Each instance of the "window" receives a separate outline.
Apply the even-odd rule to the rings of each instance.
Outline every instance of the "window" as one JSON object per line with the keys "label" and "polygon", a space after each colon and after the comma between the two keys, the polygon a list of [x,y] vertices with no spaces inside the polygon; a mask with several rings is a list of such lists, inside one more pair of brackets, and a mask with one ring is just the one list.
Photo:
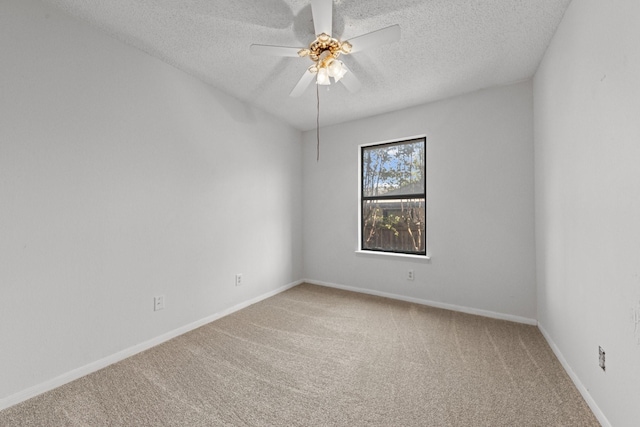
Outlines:
{"label": "window", "polygon": [[361,165],[360,182],[361,186],[360,231],[361,236],[360,249],[366,251],[374,251],[421,255],[426,255],[426,163],[425,159],[426,137],[365,146],[361,146]]}

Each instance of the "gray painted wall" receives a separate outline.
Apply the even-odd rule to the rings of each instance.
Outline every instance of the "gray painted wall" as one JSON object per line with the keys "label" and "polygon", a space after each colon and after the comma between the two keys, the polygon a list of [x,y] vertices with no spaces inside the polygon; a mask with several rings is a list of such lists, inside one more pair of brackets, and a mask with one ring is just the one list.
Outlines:
{"label": "gray painted wall", "polygon": [[[316,134],[312,131],[304,133],[304,272],[306,279],[444,304],[464,309],[469,308],[530,320],[536,316],[535,285],[533,142],[533,103],[531,81],[485,90],[439,102],[321,129],[320,161],[316,163]],[[426,134],[427,142],[427,251],[431,261],[354,253],[358,246],[358,145]],[[415,281],[406,281],[408,269],[415,271]]]}
{"label": "gray painted wall", "polygon": [[[229,97],[174,68],[32,0],[0,1],[0,237],[0,400],[101,359],[301,279],[301,134],[270,116]],[[153,296],[166,296],[166,309],[153,312]],[[244,286],[234,287],[234,273],[244,273]]]}
{"label": "gray painted wall", "polygon": [[[534,86],[535,117],[536,225],[538,300],[538,317],[541,327],[569,370],[599,408],[596,413],[605,425],[636,426],[640,417],[640,92],[640,3],[636,0],[617,0],[609,2],[594,0],[578,0],[570,5],[537,73]],[[598,346],[606,351],[607,372],[598,367]]]}

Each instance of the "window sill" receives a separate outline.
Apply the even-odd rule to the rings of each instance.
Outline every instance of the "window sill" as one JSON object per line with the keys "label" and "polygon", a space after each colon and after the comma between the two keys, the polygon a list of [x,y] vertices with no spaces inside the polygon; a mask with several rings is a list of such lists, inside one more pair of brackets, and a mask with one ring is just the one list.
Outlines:
{"label": "window sill", "polygon": [[383,257],[401,258],[428,261],[431,259],[429,255],[421,255],[407,254],[387,252],[373,251],[359,250],[355,250],[356,255],[360,255],[378,257],[378,256]]}

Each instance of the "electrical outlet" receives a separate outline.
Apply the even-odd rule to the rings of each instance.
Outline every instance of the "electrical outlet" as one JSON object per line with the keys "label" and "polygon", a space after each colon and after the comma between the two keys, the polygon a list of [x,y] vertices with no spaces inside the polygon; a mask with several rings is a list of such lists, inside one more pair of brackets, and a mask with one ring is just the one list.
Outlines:
{"label": "electrical outlet", "polygon": [[600,368],[604,371],[606,371],[605,362],[605,351],[601,348],[603,347],[599,347],[599,364]]}
{"label": "electrical outlet", "polygon": [[407,275],[406,279],[409,281],[413,281],[414,279],[414,270],[411,269],[407,271]]}
{"label": "electrical outlet", "polygon": [[163,295],[159,295],[161,296],[155,296],[154,299],[154,311],[156,311],[161,310],[165,308],[165,296]]}
{"label": "electrical outlet", "polygon": [[240,273],[235,275],[235,286],[241,286],[243,283],[243,275]]}

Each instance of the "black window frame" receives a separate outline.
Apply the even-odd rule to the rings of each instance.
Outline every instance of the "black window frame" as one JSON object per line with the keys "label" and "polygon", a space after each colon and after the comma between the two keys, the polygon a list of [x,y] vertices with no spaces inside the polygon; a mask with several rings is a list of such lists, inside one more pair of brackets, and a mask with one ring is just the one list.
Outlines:
{"label": "black window frame", "polygon": [[[360,152],[359,189],[360,196],[359,223],[359,250],[365,252],[405,255],[420,256],[427,257],[427,166],[427,156],[426,152],[427,146],[426,135],[418,136],[383,142],[363,145],[359,146]],[[367,201],[377,201],[379,200],[404,200],[408,201],[423,200],[422,212],[424,220],[422,226],[423,234],[424,250],[414,251],[377,248],[365,248],[365,205]],[[369,149],[393,146],[421,141],[423,145],[422,155],[423,155],[422,163],[423,169],[422,171],[424,184],[422,188],[422,192],[414,193],[371,196],[366,196],[364,187],[365,183],[364,175],[365,171],[365,151]]]}

